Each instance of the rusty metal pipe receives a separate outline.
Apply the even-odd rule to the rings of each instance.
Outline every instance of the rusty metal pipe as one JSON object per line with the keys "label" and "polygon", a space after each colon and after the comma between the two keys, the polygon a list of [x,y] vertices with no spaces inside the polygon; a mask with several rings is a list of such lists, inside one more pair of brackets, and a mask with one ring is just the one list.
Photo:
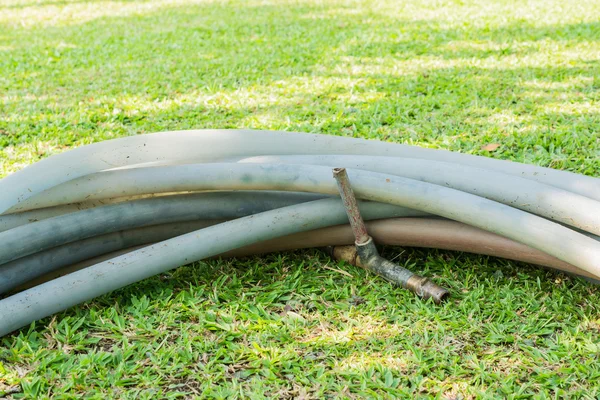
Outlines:
{"label": "rusty metal pipe", "polygon": [[432,298],[435,303],[440,304],[442,300],[448,296],[449,292],[445,289],[437,285],[426,278],[418,275],[409,270],[398,265],[380,256],[373,240],[369,235],[361,214],[345,168],[333,168],[333,175],[336,180],[340,194],[344,204],[355,238],[355,246],[359,261],[358,265],[376,273],[385,279],[415,293],[422,298]]}
{"label": "rusty metal pipe", "polygon": [[333,175],[336,180],[342,200],[348,216],[349,221],[355,237],[357,245],[366,243],[371,239],[367,232],[365,224],[358,207],[357,201],[349,181],[349,179],[345,168],[333,168]]}

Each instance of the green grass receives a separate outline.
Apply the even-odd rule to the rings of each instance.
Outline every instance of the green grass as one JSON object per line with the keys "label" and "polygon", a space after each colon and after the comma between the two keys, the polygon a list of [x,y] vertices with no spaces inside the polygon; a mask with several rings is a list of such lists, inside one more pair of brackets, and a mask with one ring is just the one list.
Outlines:
{"label": "green grass", "polygon": [[[157,131],[202,128],[239,128],[278,129],[370,138],[514,160],[600,176],[600,1],[531,0],[527,1],[426,0],[348,1],[214,1],[160,0],[132,1],[0,0],[0,177],[43,158],[80,145],[116,137]],[[17,398],[169,398],[195,396],[210,398],[436,397],[441,398],[598,398],[600,394],[600,290],[582,281],[526,265],[460,253],[390,248],[386,254],[435,279],[453,291],[452,300],[441,307],[418,299],[357,268],[336,264],[314,250],[258,258],[194,264],[112,293],[0,339],[0,393]],[[495,152],[481,149],[487,144],[500,144]]]}

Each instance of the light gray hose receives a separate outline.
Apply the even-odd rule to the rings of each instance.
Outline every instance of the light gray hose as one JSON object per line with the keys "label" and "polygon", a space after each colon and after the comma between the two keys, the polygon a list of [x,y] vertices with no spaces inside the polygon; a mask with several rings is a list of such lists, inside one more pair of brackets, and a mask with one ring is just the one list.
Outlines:
{"label": "light gray hose", "polygon": [[25,225],[0,233],[0,265],[16,259],[60,245],[116,231],[151,225],[202,219],[230,219],[254,214],[260,212],[323,197],[315,194],[270,192],[263,193],[249,192],[217,192],[185,195],[166,196],[121,203],[90,209],[55,217]]}
{"label": "light gray hose", "polygon": [[[111,212],[95,208],[108,218],[92,220],[85,216],[90,213],[83,212],[66,215],[56,220],[49,221],[47,226],[51,231],[54,226],[75,226],[85,220],[90,221],[77,230],[91,233],[98,230],[98,224],[91,223],[100,221],[104,227],[104,220],[108,220],[111,231],[119,227],[120,231],[87,238],[79,241],[72,241],[72,236],[67,236],[68,243],[19,258],[0,266],[0,294],[5,293],[33,279],[68,265],[121,249],[160,241],[213,225],[226,219],[237,218],[293,204],[297,204],[324,196],[305,193],[265,192],[235,192],[231,193],[212,193],[201,195],[173,196],[173,199],[157,198],[152,201],[144,200],[141,217],[133,215],[125,219],[128,225],[135,220],[142,226],[150,222],[154,223],[153,214],[160,214],[161,224],[121,231],[124,220],[110,218]],[[427,216],[426,213],[386,204],[367,202],[360,202],[360,209],[368,220],[397,217]],[[41,233],[36,243],[48,237],[46,233]],[[22,226],[21,232],[31,231],[32,226]],[[181,220],[188,215],[196,216],[196,220]],[[169,201],[169,207],[165,207],[165,200]],[[198,215],[206,219],[198,220]],[[190,208],[196,212],[190,214]],[[141,208],[133,206],[133,210]],[[27,236],[26,232],[19,236]]]}
{"label": "light gray hose", "polygon": [[[387,157],[341,156],[327,155],[322,157],[316,156],[280,156],[251,158],[242,160],[244,162],[282,162],[298,164],[341,165],[406,177],[449,187],[492,199],[600,235],[600,202],[589,198],[548,185],[501,173],[463,166],[456,164],[415,159],[402,159]],[[21,203],[19,208],[32,209],[56,206],[66,203],[107,199],[124,196],[133,196],[154,193],[198,190],[194,182],[204,169],[216,164],[191,164],[173,166],[140,168],[102,172],[82,177],[54,187]]]}
{"label": "light gray hose", "polygon": [[[457,222],[441,218],[410,218],[401,218],[381,219],[367,222],[368,233],[379,244],[401,246],[434,248],[493,256],[542,266],[580,277],[596,285],[600,284],[599,280],[589,273],[532,248],[492,233]],[[344,246],[355,244],[355,237],[349,224],[344,224],[310,231],[297,233],[235,249],[215,257],[238,257],[315,247]],[[123,248],[75,263],[55,270],[31,280],[15,288],[15,292],[22,291],[73,272],[155,243],[151,238],[166,235],[161,239],[155,241],[163,240],[196,230],[215,221],[196,221],[185,223],[180,223],[142,228],[124,232],[123,235],[133,235],[133,239],[137,240],[136,235],[146,238],[143,245],[129,247],[125,244]],[[343,253],[351,256],[356,253],[354,248],[350,253]]]}
{"label": "light gray hose", "polygon": [[[354,176],[366,179],[363,192],[356,190],[357,194],[364,199],[378,201],[370,187],[384,183],[377,195],[382,196],[383,202],[406,206],[466,223],[511,238],[552,255],[560,259],[596,274],[599,264],[597,255],[599,243],[567,228],[535,216],[504,205],[459,191],[410,179],[362,171],[353,171]],[[83,200],[87,197],[103,196],[112,197],[149,193],[195,190],[288,190],[335,194],[337,189],[332,183],[329,168],[316,166],[241,164],[214,164],[145,168],[111,171],[88,176],[76,186],[71,186],[68,195],[73,201]],[[396,197],[398,188],[404,188],[399,201]],[[384,192],[391,189],[389,196]],[[362,185],[360,180],[354,184]]]}
{"label": "light gray hose", "polygon": [[[336,195],[328,169],[311,166],[256,166],[245,165],[240,168],[219,164],[201,166],[201,176],[190,176],[194,171],[187,166],[110,172],[92,175],[87,174],[109,168],[130,167],[137,164],[155,165],[236,160],[254,155],[319,154],[381,154],[385,156],[440,159],[448,161],[463,160],[465,165],[485,164],[485,169],[495,169],[553,185],[598,200],[598,180],[553,170],[397,145],[326,138],[300,134],[268,133],[262,132],[248,133],[216,131],[177,138],[169,135],[155,139],[128,138],[118,145],[108,145],[55,157],[24,170],[0,182],[0,212],[20,210],[86,200],[191,190],[230,190],[234,189],[281,190],[296,190]],[[599,276],[600,244],[572,230],[522,211],[466,193],[414,180],[353,170],[350,174],[357,195],[362,198],[406,206],[461,221],[517,240],[582,268],[595,276]],[[89,223],[81,219],[70,219],[75,223],[67,226],[53,225],[64,240],[69,234],[76,239],[86,231],[85,224],[93,225],[92,230],[114,224],[119,214],[125,222],[136,212],[114,213],[112,220]],[[18,244],[16,239],[6,235],[0,239],[0,259]],[[131,254],[135,268],[125,276],[143,276],[141,261],[135,261],[145,253],[143,249]],[[155,268],[164,270],[172,262],[155,253],[160,247],[151,247]],[[84,280],[76,282],[74,298],[90,295],[83,286],[93,284]],[[564,223],[564,203],[552,201],[549,206],[558,205],[559,218]],[[12,297],[0,303],[0,330],[6,313],[2,308]],[[589,203],[567,192],[568,199],[576,199],[576,207]],[[117,276],[113,287],[126,284],[128,278]],[[303,209],[303,205],[290,206],[282,220],[288,220],[290,210]],[[257,230],[271,236],[273,227],[259,226]],[[307,227],[291,224],[285,228],[302,232]],[[183,254],[194,255],[196,250],[183,245]],[[176,238],[158,245],[180,246]],[[19,229],[21,241],[35,241],[35,236],[24,236]],[[82,178],[58,187],[52,187],[78,176]],[[95,268],[96,280],[107,271]],[[578,214],[574,226],[582,227],[582,219]],[[28,228],[34,230],[42,226],[35,222]],[[317,224],[324,224],[327,218],[321,215]],[[188,260],[175,258],[176,266]],[[53,295],[43,292],[37,300]],[[96,213],[98,218],[106,217],[104,211]],[[20,301],[37,301],[35,296]],[[86,192],[95,185],[99,191]],[[137,175],[140,181],[126,180]],[[204,240],[213,241],[215,237],[208,235]],[[48,187],[51,195],[40,192]],[[544,210],[546,217],[555,210]],[[102,182],[108,175],[113,181]],[[562,194],[556,190],[543,193]],[[520,208],[535,212],[526,205]],[[68,293],[68,286],[59,286]],[[247,236],[248,232],[235,232]],[[236,245],[229,241],[225,246]],[[528,197],[537,193],[529,191]],[[92,233],[103,232],[102,228]],[[592,229],[597,227],[595,220]]]}
{"label": "light gray hose", "polygon": [[[334,225],[332,218],[336,210],[341,211],[339,199],[325,199],[279,209],[224,223],[164,241],[57,279],[0,301],[0,336],[33,321],[123,286],[178,266],[253,243],[298,232]],[[600,243],[560,225],[499,203],[440,186],[394,176],[360,171],[348,171],[355,192],[358,197],[407,207],[443,216],[500,234],[536,248],[600,277]],[[310,166],[278,165],[267,166],[249,164],[231,166],[215,165],[212,175],[209,167],[204,173],[212,178],[225,178],[229,183],[241,181],[256,188],[266,184],[279,190],[310,190],[322,193],[335,193],[336,187],[328,168]]]}
{"label": "light gray hose", "polygon": [[527,211],[597,235],[600,235],[600,202],[553,186],[499,172],[445,162],[417,159],[405,159],[390,157],[350,156],[322,155],[310,156],[261,156],[241,160],[242,163],[260,163],[318,165],[349,168],[391,174],[448,187],[483,197]]}
{"label": "light gray hose", "polygon": [[600,201],[600,186],[597,179],[556,170],[439,150],[434,150],[404,145],[329,136],[282,132],[231,130],[190,131],[168,132],[117,139],[82,147],[48,158],[30,166],[0,181],[0,214],[4,213],[30,197],[69,180],[104,170],[138,164],[153,163],[157,165],[224,161],[261,155],[328,154],[371,155],[416,158],[452,162],[499,171],[550,184]]}
{"label": "light gray hose", "polygon": [[[579,233],[547,220],[502,204],[449,188],[405,178],[358,170],[352,172],[353,186],[357,187],[355,191],[360,198],[403,206],[466,223],[501,235],[531,246],[597,275],[600,267],[599,243]],[[302,191],[336,195],[337,189],[331,181],[331,169],[319,166],[240,164],[216,164],[212,164],[132,169],[106,172],[89,176],[77,186],[71,186],[71,191],[68,195],[76,201],[87,196],[105,195],[112,197],[136,194],[193,190],[281,190]],[[93,188],[100,192],[95,194]]]}
{"label": "light gray hose", "polygon": [[[264,161],[268,162],[306,164],[340,165],[379,172],[388,172],[397,175],[455,188],[476,195],[481,196],[597,234],[600,234],[600,202],[548,185],[496,172],[467,167],[451,163],[384,157],[344,156],[326,155],[328,156],[279,156],[250,158],[242,161],[248,163]],[[139,168],[98,173],[79,178],[51,189],[23,203],[34,208],[58,205],[70,201],[88,201],[121,196],[131,196],[150,193],[207,189],[223,189],[214,183],[226,177],[216,178],[209,184],[203,175],[205,170],[212,170],[220,164],[191,164],[175,166]],[[238,174],[240,186],[235,189],[246,189],[243,175]]]}

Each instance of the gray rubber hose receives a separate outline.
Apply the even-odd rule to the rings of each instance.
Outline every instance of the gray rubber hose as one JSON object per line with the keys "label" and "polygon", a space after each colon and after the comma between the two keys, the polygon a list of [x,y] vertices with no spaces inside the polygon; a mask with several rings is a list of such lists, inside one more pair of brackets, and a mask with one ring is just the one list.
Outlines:
{"label": "gray rubber hose", "polygon": [[[46,283],[0,301],[0,336],[46,316],[105,293],[178,266],[264,240],[332,225],[346,216],[338,199],[324,199],[278,209],[220,224],[158,243]],[[600,277],[600,245],[594,240],[555,223],[496,202],[440,186],[394,176],[360,171],[348,171],[355,193],[360,198],[398,205],[439,215],[500,234],[536,248]],[[216,186],[240,182],[258,188],[277,186],[277,190],[302,190],[333,194],[337,189],[329,168],[308,166],[280,165],[267,166],[247,164],[227,167],[216,164],[212,175],[205,170],[210,179],[223,178],[228,183],[214,182]]]}
{"label": "gray rubber hose", "polygon": [[[404,206],[455,220],[493,232],[531,246],[572,264],[596,274],[600,265],[598,254],[600,243],[570,229],[536,216],[505,205],[463,192],[437,185],[405,178],[359,170],[352,171],[357,187],[356,194],[363,199]],[[337,188],[331,181],[331,169],[322,166],[241,164],[215,164],[211,164],[131,169],[101,173],[86,177],[86,181],[72,187],[69,196],[77,201],[79,197],[94,196],[93,188],[110,197],[147,193],[167,192],[191,190],[263,190],[302,191],[327,194],[337,194]]]}
{"label": "gray rubber hose", "polygon": [[[88,200],[81,202],[65,204],[50,207],[40,208],[0,215],[0,232],[30,223],[91,208],[101,207],[106,205],[125,202],[125,201],[140,200],[144,198],[151,198],[168,195],[169,194],[152,194],[97,200]],[[189,194],[187,193],[179,193],[182,194]]]}
{"label": "gray rubber hose", "polygon": [[[297,232],[333,225],[346,217],[341,201],[336,199],[326,199],[278,209],[223,223],[158,243],[73,273],[32,288],[0,301],[0,337],[34,321],[124,286],[184,264],[225,252],[249,244]],[[320,212],[325,211],[325,217]]]}
{"label": "gray rubber hose", "polygon": [[227,161],[247,157],[263,155],[325,154],[371,155],[416,158],[452,162],[499,171],[550,184],[600,201],[600,186],[597,179],[556,170],[439,150],[426,149],[412,146],[330,136],[282,132],[232,130],[202,130],[191,131],[167,132],[116,139],[78,148],[43,160],[5,178],[0,181],[0,214],[4,213],[25,200],[47,189],[78,177],[105,170],[139,164],[154,165]]}
{"label": "gray rubber hose", "polygon": [[[468,167],[450,163],[409,159],[401,159],[385,157],[343,156],[328,155],[322,157],[316,156],[259,157],[243,160],[249,162],[264,160],[277,163],[298,161],[294,164],[311,164],[342,165],[416,179],[449,187],[498,201],[596,234],[600,234],[600,202],[553,186],[497,172]],[[216,164],[190,164],[174,166],[138,168],[104,172],[85,176],[57,186],[21,203],[19,207],[36,208],[56,206],[70,202],[76,202],[107,199],[125,196],[133,196],[154,193],[199,190],[195,183],[206,168]]]}
{"label": "gray rubber hose", "polygon": [[[33,279],[63,267],[107,253],[130,247],[157,242],[222,222],[222,219],[231,219],[254,214],[261,211],[282,207],[291,204],[297,204],[323,196],[304,193],[283,193],[237,192],[224,195],[217,193],[201,195],[178,196],[162,214],[160,220],[166,223],[104,234],[72,242],[72,236],[66,236],[68,243],[19,258],[0,266],[0,294],[5,293]],[[103,231],[107,230],[104,221],[109,221],[110,231],[136,220],[143,225],[155,222],[152,215],[161,212],[165,205],[164,201],[169,199],[158,198],[153,201],[144,200],[142,218],[126,218],[119,221],[109,217],[111,213],[101,209],[94,209],[101,212],[108,217],[91,220],[86,218],[87,212],[66,215],[56,220],[48,220],[47,226],[49,230],[56,226],[72,226],[82,221],[89,221],[78,230],[90,233],[98,230],[98,225],[92,222],[100,222]],[[360,208],[368,220],[384,218],[426,216],[426,213],[386,204],[367,202],[360,202]],[[44,232],[37,238],[36,243],[48,238]],[[180,220],[187,215],[192,215],[197,220]],[[18,231],[28,231],[35,226],[28,226]],[[261,207],[255,206],[258,201],[265,201]],[[173,207],[174,203],[184,203],[179,207]],[[198,220],[198,215],[208,219]],[[196,213],[189,213],[190,209],[195,209]],[[249,197],[254,198],[245,204]]]}
{"label": "gray rubber hose", "polygon": [[25,256],[67,243],[122,230],[151,225],[203,219],[230,219],[254,214],[260,212],[322,197],[314,194],[303,193],[267,192],[263,193],[249,192],[216,192],[185,195],[166,196],[121,203],[94,208],[47,219],[18,227],[0,233],[0,265]]}
{"label": "gray rubber hose", "polygon": [[[538,265],[583,278],[597,285],[600,281],[587,272],[530,247],[489,232],[457,222],[440,218],[410,217],[374,220],[367,222],[368,233],[376,243],[387,245],[431,248],[464,252],[491,256]],[[135,250],[139,248],[214,224],[214,221],[197,221],[185,223],[179,223],[135,229],[122,233],[132,237],[135,246],[127,246],[102,254],[62,267],[30,280],[14,288],[14,292],[22,291],[73,272]],[[346,224],[297,233],[235,249],[215,257],[243,257],[260,254],[317,247],[354,245],[355,239],[351,227]],[[76,242],[67,246],[77,246]]]}
{"label": "gray rubber hose", "polygon": [[112,252],[131,247],[158,242],[164,240],[220,223],[226,221],[215,219],[213,220],[203,220],[157,225],[121,231],[93,237],[59,246],[8,262],[0,266],[0,295],[7,293],[20,286],[39,277],[76,263]]}

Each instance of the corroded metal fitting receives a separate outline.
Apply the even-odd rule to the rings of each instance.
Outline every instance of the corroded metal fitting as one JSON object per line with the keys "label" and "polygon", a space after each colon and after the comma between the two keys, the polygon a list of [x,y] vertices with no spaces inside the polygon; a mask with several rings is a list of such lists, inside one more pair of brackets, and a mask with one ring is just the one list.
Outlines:
{"label": "corroded metal fitting", "polygon": [[335,168],[332,173],[337,182],[340,194],[345,206],[346,210],[355,238],[355,246],[338,246],[330,249],[330,253],[334,258],[346,261],[353,265],[357,265],[374,272],[387,280],[411,291],[423,298],[432,298],[435,303],[439,303],[449,295],[448,291],[429,280],[380,256],[373,240],[369,235],[361,215],[345,168]]}
{"label": "corroded metal fitting", "polygon": [[449,292],[444,287],[439,286],[429,279],[415,274],[407,280],[405,287],[415,293],[420,297],[426,299],[431,297],[436,304],[440,304],[445,298],[449,296]]}
{"label": "corroded metal fitting", "polygon": [[427,278],[423,277],[380,256],[380,255],[371,237],[368,242],[360,245],[356,244],[356,249],[361,266],[375,272],[387,280],[413,292],[424,299],[431,298],[438,304],[450,293],[447,290],[435,284]]}

